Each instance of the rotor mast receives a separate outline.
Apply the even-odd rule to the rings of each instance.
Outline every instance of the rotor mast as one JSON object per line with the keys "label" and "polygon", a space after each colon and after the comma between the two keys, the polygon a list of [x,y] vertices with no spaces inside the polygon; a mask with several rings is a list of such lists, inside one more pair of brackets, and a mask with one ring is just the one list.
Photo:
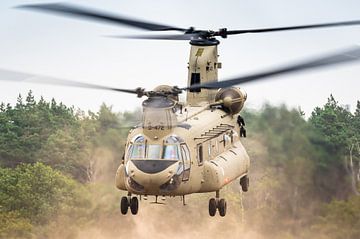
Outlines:
{"label": "rotor mast", "polygon": [[[218,82],[218,71],[221,67],[221,63],[218,60],[218,52],[217,47],[220,42],[214,38],[209,39],[199,39],[190,41],[191,46],[188,67],[188,81],[187,86],[189,87],[195,84],[201,84],[211,82]],[[214,100],[217,89],[194,89],[187,92],[187,104],[194,106],[199,106],[199,102],[205,102],[212,103]]]}

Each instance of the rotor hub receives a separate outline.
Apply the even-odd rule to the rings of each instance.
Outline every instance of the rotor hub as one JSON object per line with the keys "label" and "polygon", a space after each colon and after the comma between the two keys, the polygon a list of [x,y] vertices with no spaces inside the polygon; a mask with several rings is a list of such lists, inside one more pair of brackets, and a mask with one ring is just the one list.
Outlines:
{"label": "rotor hub", "polygon": [[190,41],[191,46],[192,45],[199,46],[214,46],[220,44],[220,41],[212,37],[213,38],[206,38],[194,39]]}

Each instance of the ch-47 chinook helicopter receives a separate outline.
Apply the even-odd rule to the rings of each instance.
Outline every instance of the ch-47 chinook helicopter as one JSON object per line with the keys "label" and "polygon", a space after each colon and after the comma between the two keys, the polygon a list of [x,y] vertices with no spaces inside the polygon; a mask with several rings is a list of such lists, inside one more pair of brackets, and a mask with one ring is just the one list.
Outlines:
{"label": "ch-47 chinook helicopter", "polygon": [[[161,40],[189,40],[191,45],[188,69],[188,79],[186,87],[163,85],[157,87],[153,90],[147,91],[143,88],[129,89],[116,88],[59,79],[6,70],[0,70],[2,76],[1,80],[19,80],[30,79],[31,82],[79,87],[115,91],[134,94],[138,97],[146,97],[142,104],[143,110],[142,124],[131,129],[128,135],[124,157],[116,173],[116,188],[129,192],[128,196],[122,197],[120,207],[123,214],[127,213],[130,208],[132,214],[137,214],[139,206],[138,196],[155,196],[157,201],[157,196],[181,196],[185,205],[185,195],[196,193],[215,192],[215,197],[209,200],[209,215],[214,216],[218,210],[221,217],[226,215],[227,201],[219,196],[222,187],[239,178],[242,191],[248,191],[250,158],[242,144],[238,133],[240,129],[236,119],[248,97],[244,90],[233,86],[243,83],[266,79],[270,77],[359,60],[360,56],[360,47],[355,47],[347,50],[274,69],[218,82],[218,71],[221,67],[218,56],[219,37],[226,38],[231,35],[317,28],[353,25],[359,25],[360,21],[353,21],[275,28],[240,30],[228,30],[224,28],[217,31],[182,28],[136,20],[72,5],[56,3],[48,4],[22,5],[21,9],[34,10],[107,23],[122,25],[149,31],[178,31],[182,34],[126,36],[126,38]],[[179,94],[187,92],[186,102],[179,102]]]}

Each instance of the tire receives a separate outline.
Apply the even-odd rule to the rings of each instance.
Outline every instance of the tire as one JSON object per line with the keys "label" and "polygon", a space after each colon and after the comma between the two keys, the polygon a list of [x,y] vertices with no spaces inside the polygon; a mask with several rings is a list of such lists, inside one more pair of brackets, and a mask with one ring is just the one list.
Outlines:
{"label": "tire", "polygon": [[242,188],[243,193],[244,192],[247,192],[249,188],[249,178],[247,175],[245,176],[240,179],[240,184]]}
{"label": "tire", "polygon": [[227,204],[225,199],[220,199],[218,207],[220,216],[223,217],[226,215],[227,208]]}
{"label": "tire", "polygon": [[124,197],[121,198],[121,202],[120,206],[121,212],[124,216],[125,215],[127,214],[129,205],[128,198],[124,196]]}
{"label": "tire", "polygon": [[137,197],[133,197],[132,199],[131,197],[130,205],[130,209],[132,214],[135,215],[138,213],[139,202]]}
{"label": "tire", "polygon": [[217,208],[216,200],[213,198],[212,197],[209,201],[209,215],[213,217],[214,216],[215,216]]}

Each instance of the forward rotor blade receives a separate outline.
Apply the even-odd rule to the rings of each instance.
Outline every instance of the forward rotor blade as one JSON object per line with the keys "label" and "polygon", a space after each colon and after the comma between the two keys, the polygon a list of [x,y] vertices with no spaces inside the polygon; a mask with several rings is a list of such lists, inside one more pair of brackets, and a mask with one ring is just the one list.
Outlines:
{"label": "forward rotor blade", "polygon": [[189,34],[165,35],[140,35],[122,36],[108,36],[113,38],[130,39],[137,39],[156,40],[187,40],[200,39],[201,37],[201,35],[196,33],[191,34],[190,32]]}
{"label": "forward rotor blade", "polygon": [[282,75],[299,72],[307,70],[319,68],[334,65],[352,62],[355,61],[360,60],[360,47],[357,46],[348,50],[340,52],[330,55],[312,60],[310,60],[287,66],[278,68],[274,70],[264,71],[259,73],[241,77],[239,77],[223,81],[206,83],[193,85],[189,87],[183,88],[180,90],[187,90],[203,88],[206,89],[211,89],[224,88],[248,82],[263,80],[270,77],[275,76]]}
{"label": "forward rotor blade", "polygon": [[92,20],[98,22],[112,23],[113,24],[130,26],[131,27],[143,29],[151,31],[168,31],[172,30],[185,32],[186,29],[166,25],[153,23],[119,16],[109,13],[103,12],[69,4],[59,3],[51,3],[47,4],[37,4],[21,5],[16,8],[39,11],[57,14],[80,18],[88,20]]}
{"label": "forward rotor blade", "polygon": [[356,20],[352,21],[347,21],[330,23],[318,24],[307,25],[291,26],[287,27],[271,28],[250,29],[240,30],[234,30],[226,31],[226,35],[242,34],[251,33],[258,33],[269,32],[282,31],[295,30],[306,29],[323,28],[330,27],[347,26],[356,25],[360,25],[360,20]]}
{"label": "forward rotor blade", "polygon": [[43,76],[30,74],[21,72],[3,69],[0,68],[0,81],[26,82],[33,83],[41,84],[56,85],[74,87],[94,89],[107,90],[121,92],[134,94],[138,94],[139,90],[126,89],[116,88],[86,83],[80,82],[61,79],[47,76]]}

